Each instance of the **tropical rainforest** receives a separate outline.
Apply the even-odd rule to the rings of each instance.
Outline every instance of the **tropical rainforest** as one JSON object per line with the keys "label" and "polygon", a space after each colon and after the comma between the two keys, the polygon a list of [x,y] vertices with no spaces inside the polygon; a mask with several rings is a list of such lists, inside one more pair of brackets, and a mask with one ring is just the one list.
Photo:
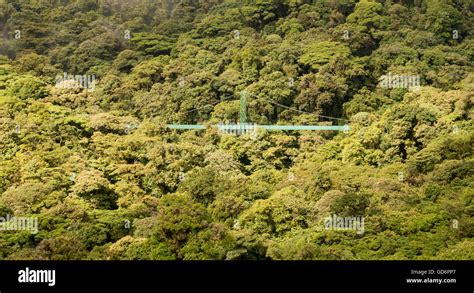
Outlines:
{"label": "tropical rainforest", "polygon": [[[0,217],[30,217],[38,220],[38,232],[0,230],[0,259],[21,260],[395,260],[474,259],[474,114],[472,106],[474,97],[474,2],[467,0],[119,0],[0,0]],[[241,93],[246,94],[246,119],[257,125],[294,125],[349,126],[348,131],[278,130],[254,129],[252,135],[219,131],[214,125],[238,123],[242,114]],[[327,229],[324,220],[332,215],[364,218],[364,231]],[[382,76],[418,76],[420,86],[380,85]],[[169,129],[168,124],[204,125],[203,129]]]}

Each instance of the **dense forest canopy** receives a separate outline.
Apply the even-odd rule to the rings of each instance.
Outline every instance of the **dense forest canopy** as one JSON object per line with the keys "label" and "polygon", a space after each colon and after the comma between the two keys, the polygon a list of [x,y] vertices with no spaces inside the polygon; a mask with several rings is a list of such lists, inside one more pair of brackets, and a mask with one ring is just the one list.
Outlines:
{"label": "dense forest canopy", "polygon": [[[472,104],[474,96],[474,3],[469,0],[127,0],[0,0],[0,217],[37,217],[39,231],[0,231],[0,259],[137,259],[141,260],[198,259],[228,260],[245,259],[474,259],[474,129]],[[257,131],[252,135],[231,135],[209,127],[204,130],[171,130],[166,125],[171,123],[213,125],[239,122],[239,100],[242,90],[247,94],[247,120],[260,125],[350,125],[350,131]],[[325,229],[325,219],[332,216],[364,218],[364,231]]]}

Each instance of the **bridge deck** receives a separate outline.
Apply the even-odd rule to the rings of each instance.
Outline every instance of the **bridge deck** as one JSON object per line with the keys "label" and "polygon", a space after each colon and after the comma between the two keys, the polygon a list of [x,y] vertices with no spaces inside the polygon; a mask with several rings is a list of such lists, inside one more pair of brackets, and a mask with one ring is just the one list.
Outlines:
{"label": "bridge deck", "polygon": [[[265,125],[243,124],[222,124],[218,125],[213,125],[211,126],[223,130],[227,130],[244,129],[249,130],[254,127],[272,131],[294,130],[321,131],[347,131],[351,128],[347,125],[338,126],[320,125]],[[185,130],[201,130],[206,129],[206,125],[178,124],[168,124],[168,128],[172,129]]]}

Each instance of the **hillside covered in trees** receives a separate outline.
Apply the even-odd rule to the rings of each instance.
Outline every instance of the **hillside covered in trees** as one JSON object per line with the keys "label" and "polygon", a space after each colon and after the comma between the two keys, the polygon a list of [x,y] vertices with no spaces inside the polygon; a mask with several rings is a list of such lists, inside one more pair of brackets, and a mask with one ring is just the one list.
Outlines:
{"label": "hillside covered in trees", "polygon": [[[468,0],[155,0],[0,0],[0,209],[0,216],[37,217],[39,231],[0,231],[0,259],[39,259],[235,260],[474,259],[474,129],[472,104],[474,96],[474,3]],[[247,120],[258,125],[350,125],[349,131],[269,131],[260,129],[251,135],[224,134],[211,126],[203,130],[175,130],[167,128],[168,123],[214,125],[239,122],[241,91],[247,92]],[[326,229],[324,222],[329,216],[364,217],[364,232]],[[380,81],[389,76],[415,76],[420,83],[412,87],[395,78],[384,85]]]}

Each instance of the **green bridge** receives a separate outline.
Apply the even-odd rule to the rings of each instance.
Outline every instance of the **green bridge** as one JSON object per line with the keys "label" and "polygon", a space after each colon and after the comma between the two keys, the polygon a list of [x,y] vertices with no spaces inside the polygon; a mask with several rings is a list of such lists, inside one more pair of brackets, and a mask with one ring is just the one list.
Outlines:
{"label": "green bridge", "polygon": [[[263,129],[271,131],[300,130],[305,131],[349,131],[350,127],[347,125],[338,126],[318,125],[271,125],[233,124],[228,124],[224,125],[213,125],[211,126],[220,130],[235,130],[244,129],[248,130],[253,127],[259,129]],[[201,130],[206,129],[206,125],[192,124],[170,124],[166,126],[171,129],[182,130]]]}
{"label": "green bridge", "polygon": [[[301,125],[259,125],[247,123],[247,94],[245,90],[240,93],[240,99],[239,124],[226,124],[212,125],[211,127],[226,131],[234,131],[238,133],[248,132],[250,130],[259,129],[263,129],[271,131],[334,131],[339,131],[348,132],[350,129],[349,125]],[[167,127],[171,129],[180,130],[201,130],[206,129],[206,125],[194,124],[168,124]],[[345,119],[333,118],[339,120],[343,120]]]}

